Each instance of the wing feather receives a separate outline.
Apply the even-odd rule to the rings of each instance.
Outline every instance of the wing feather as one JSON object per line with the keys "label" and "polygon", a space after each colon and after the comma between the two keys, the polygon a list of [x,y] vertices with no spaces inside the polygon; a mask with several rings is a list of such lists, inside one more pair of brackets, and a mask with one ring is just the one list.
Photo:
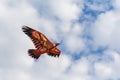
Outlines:
{"label": "wing feather", "polygon": [[58,48],[55,47],[53,48],[48,51],[48,55],[51,56],[57,57],[55,56],[57,56],[58,58],[61,52]]}
{"label": "wing feather", "polygon": [[24,33],[30,37],[35,47],[38,49],[42,47],[46,47],[44,48],[49,49],[53,47],[53,46],[52,42],[49,41],[45,35],[40,32],[33,29],[27,26],[23,26],[22,29]]}

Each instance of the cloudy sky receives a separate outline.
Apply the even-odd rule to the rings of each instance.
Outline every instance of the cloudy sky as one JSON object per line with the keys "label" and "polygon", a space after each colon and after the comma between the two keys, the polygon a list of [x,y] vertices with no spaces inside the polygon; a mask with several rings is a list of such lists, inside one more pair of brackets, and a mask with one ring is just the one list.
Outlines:
{"label": "cloudy sky", "polygon": [[[0,80],[120,80],[120,26],[119,28],[120,22],[120,0],[0,0]],[[62,52],[59,58],[50,57],[46,54],[43,55],[36,61],[27,55],[27,50],[34,48],[33,44],[27,36],[22,32],[21,27],[22,25],[26,25],[38,30],[45,34],[52,42],[59,42],[61,43],[58,47]]]}

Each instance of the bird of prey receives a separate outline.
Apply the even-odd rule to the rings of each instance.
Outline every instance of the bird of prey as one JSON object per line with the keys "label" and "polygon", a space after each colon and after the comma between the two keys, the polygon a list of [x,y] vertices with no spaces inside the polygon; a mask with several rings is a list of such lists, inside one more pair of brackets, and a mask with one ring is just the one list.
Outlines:
{"label": "bird of prey", "polygon": [[39,58],[41,54],[45,54],[46,52],[49,56],[53,56],[56,57],[57,56],[58,58],[61,53],[61,51],[56,47],[60,44],[58,43],[53,43],[49,40],[48,39],[44,34],[36,30],[24,25],[23,27],[22,25],[22,29],[25,34],[31,39],[35,47],[35,49],[30,49],[28,50],[28,54],[35,59],[38,59]]}

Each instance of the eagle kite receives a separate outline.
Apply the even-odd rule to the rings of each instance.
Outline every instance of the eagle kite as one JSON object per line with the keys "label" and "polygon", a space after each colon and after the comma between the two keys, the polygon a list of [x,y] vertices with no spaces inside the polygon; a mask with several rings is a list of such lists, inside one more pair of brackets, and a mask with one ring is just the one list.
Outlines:
{"label": "eagle kite", "polygon": [[29,49],[28,52],[29,55],[34,58],[37,59],[39,58],[41,54],[47,53],[48,55],[56,57],[57,56],[58,58],[61,52],[57,47],[59,44],[60,43],[53,43],[49,40],[48,39],[44,34],[27,26],[22,26],[22,29],[25,34],[31,39],[36,49]]}

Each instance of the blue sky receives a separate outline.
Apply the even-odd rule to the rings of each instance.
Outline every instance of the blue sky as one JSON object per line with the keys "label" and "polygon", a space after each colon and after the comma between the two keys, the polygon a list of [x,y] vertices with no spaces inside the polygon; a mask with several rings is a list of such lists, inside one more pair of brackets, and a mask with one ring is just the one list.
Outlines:
{"label": "blue sky", "polygon": [[[0,5],[0,37],[1,35],[0,44],[0,80],[119,80],[120,78],[119,73],[120,75],[120,35],[119,37],[120,31],[120,1],[118,0],[80,0],[23,0],[19,1],[13,0],[1,0]],[[43,55],[36,61],[27,55],[27,50],[34,48],[34,46],[30,39],[22,32],[21,27],[22,25],[26,25],[38,30],[45,34],[52,42],[62,42],[58,47],[62,52],[59,58],[50,57],[46,54]]]}

